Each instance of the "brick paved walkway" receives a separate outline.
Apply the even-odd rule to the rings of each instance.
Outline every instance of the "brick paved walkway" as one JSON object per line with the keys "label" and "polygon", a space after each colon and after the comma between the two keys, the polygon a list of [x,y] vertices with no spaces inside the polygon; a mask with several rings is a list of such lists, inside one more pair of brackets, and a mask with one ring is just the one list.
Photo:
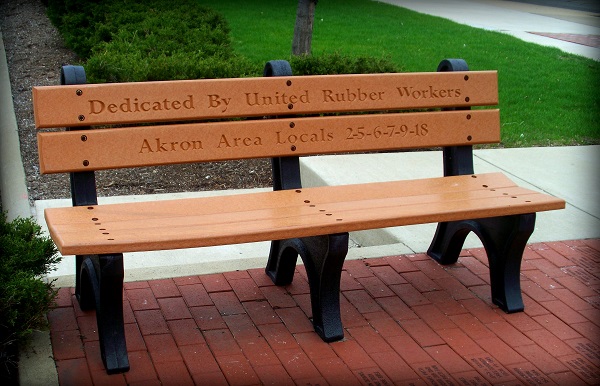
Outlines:
{"label": "brick paved walkway", "polygon": [[600,35],[569,34],[561,33],[532,32],[529,33],[547,37],[574,43],[591,47],[600,48]]}
{"label": "brick paved walkway", "polygon": [[346,336],[344,341],[328,344],[322,342],[311,328],[308,284],[301,265],[292,285],[282,288],[274,286],[261,269],[160,280],[126,283],[124,303],[127,341],[131,370],[124,374],[106,375],[100,359],[94,312],[83,313],[75,304],[72,288],[61,288],[57,307],[50,312],[51,338],[61,385],[177,385],[262,384],[285,385],[480,385],[493,384],[516,385],[600,385],[600,239],[533,244],[528,247],[522,267],[522,287],[526,312],[507,315],[491,304],[486,255],[482,249],[464,250],[457,265],[443,267],[422,254],[347,261],[343,273],[341,302]]}

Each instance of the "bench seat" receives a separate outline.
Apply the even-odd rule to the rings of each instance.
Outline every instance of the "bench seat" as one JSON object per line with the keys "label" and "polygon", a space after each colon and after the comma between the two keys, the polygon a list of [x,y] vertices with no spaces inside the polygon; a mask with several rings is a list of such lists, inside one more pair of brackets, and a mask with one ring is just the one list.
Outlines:
{"label": "bench seat", "polygon": [[484,174],[328,187],[320,187],[237,195],[145,202],[46,209],[45,216],[52,236],[62,254],[99,254],[187,248],[303,237],[377,228],[443,221],[449,221],[510,215],[564,208],[564,200],[519,187],[501,173]]}

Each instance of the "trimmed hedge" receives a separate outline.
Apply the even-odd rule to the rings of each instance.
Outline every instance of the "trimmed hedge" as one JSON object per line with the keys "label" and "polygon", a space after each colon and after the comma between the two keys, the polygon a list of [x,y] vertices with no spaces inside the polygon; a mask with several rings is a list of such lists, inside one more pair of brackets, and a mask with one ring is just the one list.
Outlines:
{"label": "trimmed hedge", "polygon": [[56,248],[52,240],[47,237],[42,236],[40,227],[30,218],[25,219],[19,218],[7,223],[6,213],[0,208],[0,284],[0,351],[0,378],[3,382],[8,378],[12,378],[17,370],[10,366],[18,360],[16,349],[22,344],[27,342],[33,330],[41,328],[47,325],[45,316],[53,302],[56,295],[56,291],[49,282],[44,281],[42,277],[50,272],[61,259],[57,254]]}
{"label": "trimmed hedge", "polygon": [[320,56],[310,56],[306,55],[300,56],[294,56],[290,58],[290,64],[295,75],[312,75],[335,74],[361,74],[376,73],[399,72],[398,66],[389,60],[384,58],[364,57],[354,57],[341,55],[337,53],[332,54],[324,54]]}
{"label": "trimmed hedge", "polygon": [[93,83],[227,77],[243,76],[252,66],[248,61],[235,55],[231,47],[228,25],[222,16],[213,10],[199,6],[193,1],[182,0],[175,2],[156,0],[142,2],[109,0],[99,1],[49,0],[48,15],[64,37],[66,45],[84,60],[88,81]]}
{"label": "trimmed hedge", "polygon": [[[233,52],[229,34],[230,30],[227,21],[216,11],[198,5],[197,1],[183,0],[175,2],[163,0],[152,0],[141,2],[129,0],[48,0],[48,15],[63,36],[66,44],[82,59],[89,83],[237,77],[261,76],[263,63],[256,63]],[[357,58],[345,57],[334,53],[317,57],[292,57],[291,62],[296,74],[369,73],[398,71],[390,60],[367,57]]]}

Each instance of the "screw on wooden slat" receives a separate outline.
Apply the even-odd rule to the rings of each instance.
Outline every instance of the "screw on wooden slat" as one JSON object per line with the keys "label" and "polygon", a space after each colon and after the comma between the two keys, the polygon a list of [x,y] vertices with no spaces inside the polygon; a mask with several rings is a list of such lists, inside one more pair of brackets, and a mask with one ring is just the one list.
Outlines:
{"label": "screw on wooden slat", "polygon": [[84,160],[83,162],[83,166],[87,166],[85,167],[89,166],[89,161],[88,160]]}
{"label": "screw on wooden slat", "polygon": [[76,95],[79,96],[80,96],[84,93],[83,92],[81,89],[77,89],[76,91]]}
{"label": "screw on wooden slat", "polygon": [[83,121],[85,120],[85,116],[83,115],[79,115],[78,117],[79,121]]}
{"label": "screw on wooden slat", "polygon": [[81,141],[85,142],[88,139],[86,135],[81,135]]}

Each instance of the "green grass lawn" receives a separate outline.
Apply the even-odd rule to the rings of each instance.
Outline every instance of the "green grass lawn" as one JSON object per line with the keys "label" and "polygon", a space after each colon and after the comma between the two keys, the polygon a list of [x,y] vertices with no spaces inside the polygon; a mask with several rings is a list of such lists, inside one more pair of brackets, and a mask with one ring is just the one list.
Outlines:
{"label": "green grass lawn", "polygon": [[[508,35],[465,26],[447,20],[368,0],[322,0],[317,4],[312,46],[314,55],[336,52],[347,55],[367,55],[387,58],[407,71],[435,71],[440,60],[447,58],[461,58],[466,60],[472,70],[498,70],[499,78],[503,147],[600,144],[600,94],[597,87],[600,76],[600,63],[555,49],[521,41]],[[236,51],[254,61],[262,63],[272,59],[286,59],[290,57],[297,0],[255,0],[243,3],[235,0],[200,0],[199,3],[214,9],[223,14],[230,24],[233,43]]]}

